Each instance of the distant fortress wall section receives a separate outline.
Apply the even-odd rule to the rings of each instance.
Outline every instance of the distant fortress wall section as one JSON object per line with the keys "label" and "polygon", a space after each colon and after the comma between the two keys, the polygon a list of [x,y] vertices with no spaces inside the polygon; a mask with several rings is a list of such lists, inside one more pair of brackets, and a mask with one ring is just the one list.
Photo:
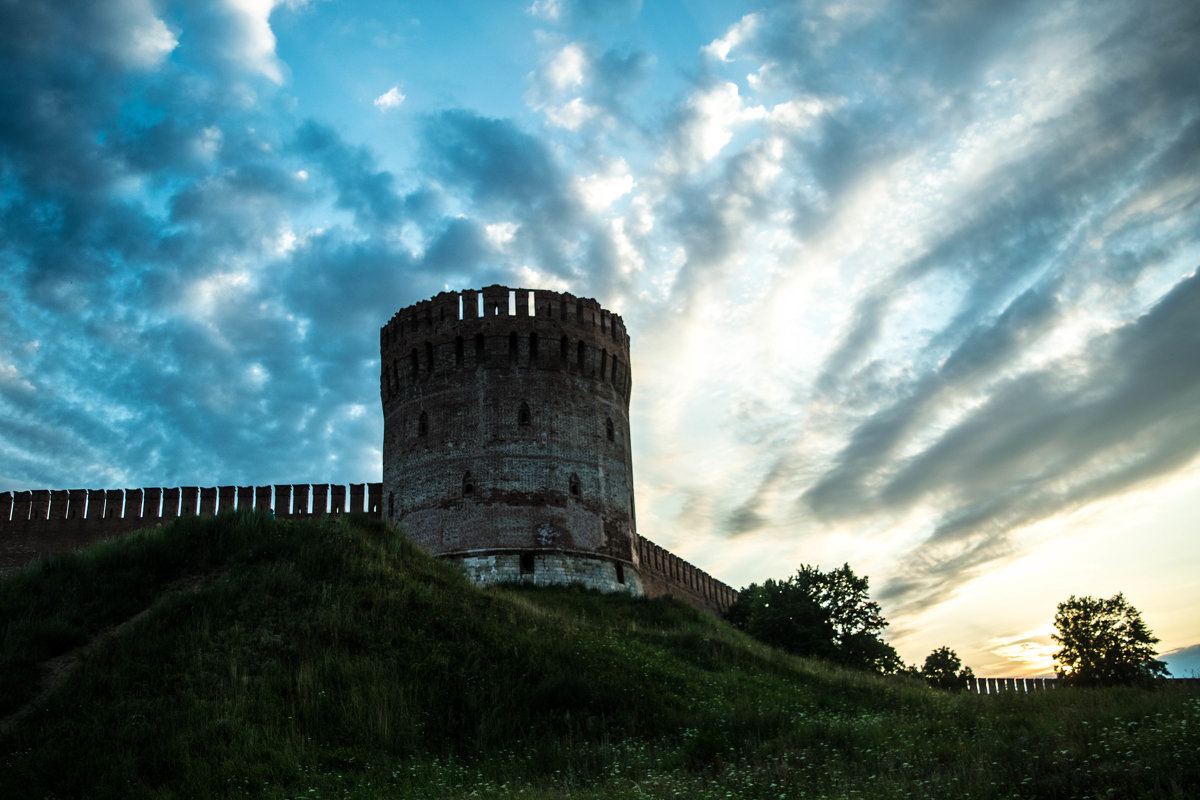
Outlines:
{"label": "distant fortress wall section", "polygon": [[636,555],[644,594],[648,597],[671,595],[692,605],[722,616],[737,598],[736,590],[645,538],[637,536],[635,540]]}
{"label": "distant fortress wall section", "polygon": [[105,538],[167,522],[180,517],[203,516],[236,509],[268,509],[281,518],[360,512],[378,516],[382,487],[381,483],[340,485],[320,484],[285,484],[279,485],[121,489],[113,490],[44,490],[0,493],[0,575],[17,570],[36,559],[79,549]]}
{"label": "distant fortress wall section", "polygon": [[629,341],[622,319],[593,300],[563,293],[493,286],[478,290],[445,293],[401,310],[381,330],[381,401],[384,415],[383,498],[384,518],[402,525],[409,536],[431,554],[459,563],[477,583],[523,580],[537,584],[576,583],[603,590],[644,594],[637,548],[628,408],[631,388]]}

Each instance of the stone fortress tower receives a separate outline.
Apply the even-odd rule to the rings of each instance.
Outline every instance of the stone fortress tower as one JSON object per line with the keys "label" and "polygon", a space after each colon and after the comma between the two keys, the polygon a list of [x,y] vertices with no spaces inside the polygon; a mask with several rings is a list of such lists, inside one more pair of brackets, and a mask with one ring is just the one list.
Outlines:
{"label": "stone fortress tower", "polygon": [[39,558],[69,552],[110,537],[188,517],[254,509],[283,519],[359,512],[403,525],[408,535],[432,554],[459,563],[476,582],[580,583],[596,589],[656,597],[665,594],[720,615],[737,599],[734,589],[638,534],[636,529],[628,411],[631,391],[630,345],[623,321],[593,300],[560,293],[493,286],[480,291],[448,292],[399,311],[381,330],[381,395],[384,423],[382,483],[344,485],[326,483],[0,491],[0,574],[17,570]]}
{"label": "stone fortress tower", "polygon": [[448,292],[401,310],[381,330],[381,395],[384,418],[382,512],[385,519],[403,525],[408,535],[433,555],[458,562],[478,584],[523,579],[537,583],[580,583],[596,589],[644,594],[638,554],[646,550],[636,533],[628,408],[631,394],[629,339],[621,319],[592,300],[561,293],[492,286],[479,291]]}

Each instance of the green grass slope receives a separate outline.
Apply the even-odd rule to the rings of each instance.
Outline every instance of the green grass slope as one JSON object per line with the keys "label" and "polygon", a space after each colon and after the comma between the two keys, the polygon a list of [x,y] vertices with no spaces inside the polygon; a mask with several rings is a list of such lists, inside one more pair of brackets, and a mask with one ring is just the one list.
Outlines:
{"label": "green grass slope", "polygon": [[236,514],[182,521],[39,564],[0,581],[0,797],[745,797],[1195,798],[1200,781],[1200,698],[1185,693],[1060,691],[998,698],[954,697],[909,684],[845,672],[761,647],[719,621],[669,600],[646,601],[567,589],[478,589],[377,521],[350,516],[302,522]]}

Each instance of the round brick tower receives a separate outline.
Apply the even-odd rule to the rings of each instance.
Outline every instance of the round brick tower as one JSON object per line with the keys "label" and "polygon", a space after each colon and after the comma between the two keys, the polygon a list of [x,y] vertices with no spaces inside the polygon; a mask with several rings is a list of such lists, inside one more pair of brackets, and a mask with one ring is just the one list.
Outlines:
{"label": "round brick tower", "polygon": [[384,415],[383,474],[383,514],[431,554],[458,562],[477,583],[522,580],[538,583],[578,583],[608,591],[643,592],[637,564],[629,422],[630,374],[629,339],[621,319],[592,300],[551,292],[493,286],[477,292],[445,293],[399,311],[381,330],[381,396]]}

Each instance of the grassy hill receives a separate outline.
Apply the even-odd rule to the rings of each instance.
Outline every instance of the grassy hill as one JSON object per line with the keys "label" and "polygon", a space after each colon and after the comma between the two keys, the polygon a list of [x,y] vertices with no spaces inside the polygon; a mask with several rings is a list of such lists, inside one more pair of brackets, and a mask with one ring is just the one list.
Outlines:
{"label": "grassy hill", "polygon": [[1060,691],[986,698],[957,697],[787,656],[753,642],[719,621],[667,599],[645,601],[568,589],[476,588],[377,521],[356,517],[278,522],[258,514],[186,520],[39,564],[0,581],[0,797],[708,797],[1184,798],[1200,792],[1200,696],[1178,692]]}

